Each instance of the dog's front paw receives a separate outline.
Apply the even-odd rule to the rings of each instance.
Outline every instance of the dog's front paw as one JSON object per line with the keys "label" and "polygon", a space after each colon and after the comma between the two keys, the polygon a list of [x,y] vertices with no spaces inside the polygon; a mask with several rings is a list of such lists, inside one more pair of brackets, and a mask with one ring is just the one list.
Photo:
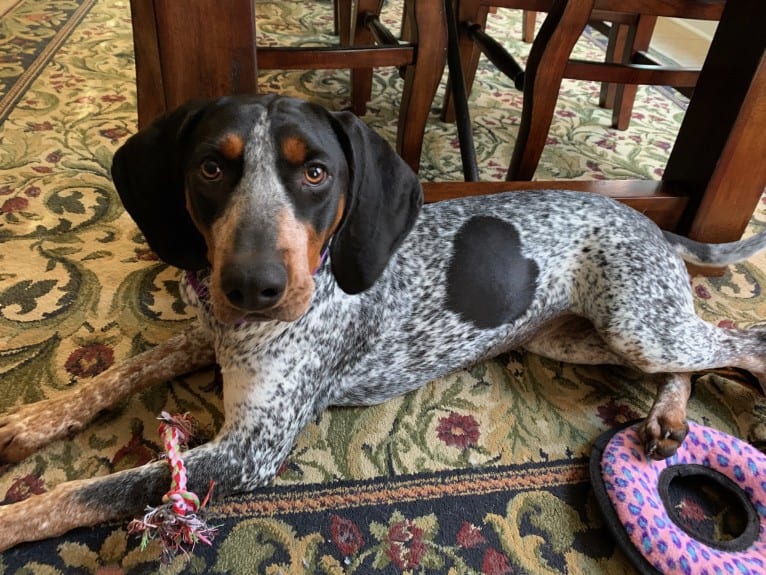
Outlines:
{"label": "dog's front paw", "polygon": [[651,459],[660,460],[665,459],[675,454],[688,433],[688,424],[685,418],[685,413],[680,417],[669,414],[657,414],[651,413],[638,429],[639,434],[642,439],[646,453]]}
{"label": "dog's front paw", "polygon": [[22,406],[0,416],[0,463],[12,463],[20,461],[27,457],[48,443],[78,429],[70,420],[67,413],[57,401],[53,400],[41,402]]}

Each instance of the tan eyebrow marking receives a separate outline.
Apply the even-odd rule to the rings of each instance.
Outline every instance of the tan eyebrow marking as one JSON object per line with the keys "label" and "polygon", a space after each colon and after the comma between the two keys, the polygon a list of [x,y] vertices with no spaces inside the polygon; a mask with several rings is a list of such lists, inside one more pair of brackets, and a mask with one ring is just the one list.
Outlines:
{"label": "tan eyebrow marking", "polygon": [[244,151],[245,143],[241,136],[234,133],[228,133],[221,139],[218,145],[220,151],[227,159],[235,160],[241,157]]}
{"label": "tan eyebrow marking", "polygon": [[284,156],[291,164],[298,165],[305,163],[307,155],[307,145],[305,141],[298,137],[294,136],[288,136],[282,142],[282,151]]}

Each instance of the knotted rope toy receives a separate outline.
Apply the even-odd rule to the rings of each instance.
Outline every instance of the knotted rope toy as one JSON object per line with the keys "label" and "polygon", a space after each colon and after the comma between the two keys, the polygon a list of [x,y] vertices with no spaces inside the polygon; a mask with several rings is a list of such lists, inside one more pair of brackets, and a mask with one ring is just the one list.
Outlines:
{"label": "knotted rope toy", "polygon": [[159,431],[164,445],[167,460],[171,470],[171,489],[162,497],[163,505],[156,507],[147,506],[145,515],[141,518],[132,520],[128,527],[129,534],[139,534],[141,538],[140,548],[144,550],[151,540],[159,537],[163,550],[163,562],[169,562],[179,551],[188,555],[199,542],[210,546],[217,531],[217,527],[209,527],[197,513],[207,505],[215,482],[211,482],[207,495],[201,503],[198,496],[187,489],[187,480],[186,469],[181,454],[182,446],[187,444],[192,435],[192,421],[188,414],[172,416],[163,410],[160,417]]}

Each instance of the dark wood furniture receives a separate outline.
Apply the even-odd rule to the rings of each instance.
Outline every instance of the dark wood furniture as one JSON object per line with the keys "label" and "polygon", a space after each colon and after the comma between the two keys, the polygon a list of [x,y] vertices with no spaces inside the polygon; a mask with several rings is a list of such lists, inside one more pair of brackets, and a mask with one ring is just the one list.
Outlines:
{"label": "dark wood furniture", "polygon": [[191,98],[212,97],[230,93],[257,92],[257,69],[319,69],[350,68],[352,76],[352,109],[361,115],[370,96],[372,68],[382,66],[399,66],[405,83],[399,113],[397,150],[414,169],[418,169],[426,121],[442,72],[446,42],[444,35],[422,32],[443,29],[443,4],[432,0],[414,0],[407,5],[410,27],[407,44],[398,43],[378,20],[383,0],[335,0],[336,25],[341,39],[350,44],[316,48],[276,47],[256,48],[255,3],[251,0],[228,0],[223,3],[216,0],[131,0],[136,63],[139,126],[144,126],[157,116]]}
{"label": "dark wood furniture", "polygon": [[[591,19],[589,24],[607,37],[607,44],[605,62],[612,62],[657,65],[657,61],[647,54],[658,17],[640,14],[612,13],[604,19]],[[601,85],[599,106],[613,111],[612,126],[619,130],[626,130],[629,126],[638,86],[634,84],[617,84],[605,82]],[[534,41],[537,12],[523,9],[522,20],[522,41],[530,43]],[[690,96],[692,88],[676,87],[685,95]],[[593,14],[599,18],[598,10]]]}
{"label": "dark wood furniture", "polygon": [[[564,188],[589,190],[617,197],[647,214],[667,229],[676,230],[698,240],[716,242],[739,239],[766,185],[766,62],[764,55],[765,34],[752,34],[753,22],[766,22],[766,3],[759,0],[740,0],[727,3],[662,180],[658,181],[540,182],[519,181],[472,183],[425,183],[427,202],[453,197],[532,188]],[[251,1],[228,2],[226,13],[214,0],[197,0],[180,3],[169,0],[132,0],[135,21],[145,25],[135,27],[137,60],[144,60],[138,68],[140,114],[144,121],[193,95],[214,95],[255,89],[255,64],[276,57],[273,53],[257,51],[253,43]],[[625,0],[571,0],[554,2],[536,39],[527,66],[521,142],[515,149],[510,176],[516,180],[531,180],[550,125],[550,117],[572,47],[597,5],[618,10]],[[418,20],[421,40],[418,50],[426,46],[432,54],[423,69],[436,69],[439,77],[447,34],[443,11],[434,0],[416,0],[409,5],[426,13],[411,14],[410,21]],[[215,8],[218,25],[201,30],[202,38],[186,25],[168,21],[175,9],[181,22],[204,23],[199,13],[191,14],[194,5]],[[541,10],[540,0],[528,0],[527,10]],[[672,7],[682,0],[666,0],[663,4]],[[400,151],[404,148],[400,123]],[[407,148],[413,164],[414,149]],[[407,65],[414,77],[414,64]]]}
{"label": "dark wood furniture", "polygon": [[[596,0],[588,21],[609,37],[604,62],[590,62],[571,59],[563,71],[564,78],[600,81],[602,85],[599,105],[613,109],[613,126],[619,129],[627,129],[638,84],[653,84],[662,83],[682,88],[691,88],[695,85],[699,70],[691,68],[661,66],[647,55],[647,51],[657,16],[667,16],[719,20],[725,0],[628,0],[621,2]],[[456,9],[461,57],[467,90],[470,91],[480,56],[482,52],[502,70],[513,69],[513,56],[484,32],[488,12],[492,7],[519,8],[524,10],[525,37],[529,37],[529,30],[534,24],[527,19],[538,10],[527,10],[527,6],[535,6],[548,13],[557,3],[553,0],[457,0]],[[443,110],[443,120],[452,122],[455,118],[450,89],[447,89]]]}
{"label": "dark wood furniture", "polygon": [[[534,187],[586,188],[629,199],[628,203],[639,206],[665,227],[702,241],[717,242],[733,241],[741,236],[766,185],[766,35],[751,33],[752,23],[766,20],[766,2],[732,1],[725,4],[716,32],[662,179],[656,182],[634,181],[604,182],[533,182]],[[506,183],[469,183],[446,186],[438,184],[428,188],[429,199],[436,200],[459,194],[489,193],[498,189],[525,189],[533,175],[546,139],[562,78],[567,74],[572,77],[616,81],[598,63],[571,63],[571,49],[597,6],[606,10],[636,9],[631,0],[568,0],[553,3],[546,19],[534,42],[527,65],[521,125]],[[625,65],[625,75],[617,81],[643,80],[645,75],[661,77],[665,72]],[[674,15],[680,9],[688,16],[690,0],[664,0],[661,15]],[[700,3],[700,16],[707,14],[714,2]],[[529,0],[524,8],[541,9],[540,2]],[[650,0],[641,0],[640,5],[658,4]]]}

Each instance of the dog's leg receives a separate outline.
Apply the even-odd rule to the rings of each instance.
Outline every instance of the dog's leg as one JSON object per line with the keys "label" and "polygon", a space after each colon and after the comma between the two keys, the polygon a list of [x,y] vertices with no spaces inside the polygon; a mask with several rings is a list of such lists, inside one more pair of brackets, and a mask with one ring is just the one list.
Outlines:
{"label": "dog's leg", "polygon": [[[49,491],[9,505],[0,506],[0,552],[23,542],[40,540],[61,535],[75,528],[142,515],[147,505],[158,505],[170,486],[170,474],[167,462],[160,461],[103,477],[61,483]],[[220,496],[246,490],[273,477],[281,461],[276,459],[262,461],[264,466],[256,466],[251,453],[246,453],[247,443],[240,436],[236,441],[226,438],[191,450],[184,455],[188,478],[188,489],[202,496],[209,490],[211,481],[215,480],[214,495]]]}
{"label": "dog's leg", "polygon": [[691,379],[689,374],[669,374],[659,385],[659,389],[651,410],[639,429],[639,435],[642,437],[647,455],[658,460],[664,459],[673,455],[683,441],[688,431],[688,425],[686,419],[686,410],[687,402],[691,393]]}
{"label": "dog's leg", "polygon": [[[592,365],[596,364],[629,365],[625,360],[610,349],[589,321],[579,316],[563,316],[536,334],[532,340],[524,345],[527,350],[552,359],[574,363]],[[684,439],[688,431],[686,419],[686,404],[692,389],[689,374],[663,374],[655,401],[648,416],[642,424],[639,432],[643,438],[647,455],[656,459],[663,459],[673,455]]]}
{"label": "dog's leg", "polygon": [[212,364],[215,358],[211,339],[200,327],[194,326],[147,351],[118,364],[89,381],[55,398],[19,407],[0,418],[0,462],[17,462],[50,442],[80,430],[101,411],[117,404],[121,399],[146,387],[201,368]]}
{"label": "dog's leg", "polygon": [[766,334],[760,330],[723,329],[706,322],[697,316],[680,310],[675,314],[670,313],[661,320],[636,322],[626,314],[619,316],[619,321],[600,330],[610,347],[625,358],[625,363],[651,374],[673,374],[661,388],[648,418],[640,430],[649,455],[657,459],[671,456],[684,439],[688,428],[685,421],[687,401],[691,386],[688,374],[725,367],[738,367],[749,371],[758,378],[763,388],[765,382]]}
{"label": "dog's leg", "polygon": [[557,318],[538,331],[532,339],[523,344],[524,349],[544,357],[557,361],[585,365],[625,365],[624,360],[610,349],[589,320],[578,315],[565,315]]}
{"label": "dog's leg", "polygon": [[[248,491],[271,480],[290,451],[299,432],[325,405],[321,398],[326,397],[326,380],[308,381],[304,377],[291,381],[276,376],[256,379],[249,374],[231,371],[224,374],[224,401],[226,409],[226,423],[216,439],[207,444],[190,450],[183,455],[187,470],[188,489],[198,494],[208,492],[211,481],[215,481],[214,494],[216,498],[235,493]],[[74,528],[112,520],[123,519],[143,513],[146,505],[157,505],[170,486],[170,475],[167,462],[157,462],[100,478],[63,483],[50,491],[13,504],[0,507],[0,551],[24,541],[32,541],[59,535]]]}
{"label": "dog's leg", "polygon": [[[88,526],[118,518],[125,514],[139,514],[145,504],[158,501],[166,481],[169,486],[170,476],[165,462],[160,462],[101,478],[74,481],[63,483],[42,494],[33,496],[20,502],[0,506],[0,520],[4,526],[0,533],[0,552],[26,541],[34,541],[57,536],[77,527]],[[129,490],[122,493],[117,492],[118,485],[124,485]],[[103,493],[103,497],[89,497],[90,493]],[[107,494],[114,498],[110,503],[106,501]]]}
{"label": "dog's leg", "polygon": [[734,346],[736,357],[729,365],[748,371],[758,380],[762,393],[766,396],[766,332],[762,328],[757,329],[745,330],[725,330],[729,332],[729,337],[737,342]]}

